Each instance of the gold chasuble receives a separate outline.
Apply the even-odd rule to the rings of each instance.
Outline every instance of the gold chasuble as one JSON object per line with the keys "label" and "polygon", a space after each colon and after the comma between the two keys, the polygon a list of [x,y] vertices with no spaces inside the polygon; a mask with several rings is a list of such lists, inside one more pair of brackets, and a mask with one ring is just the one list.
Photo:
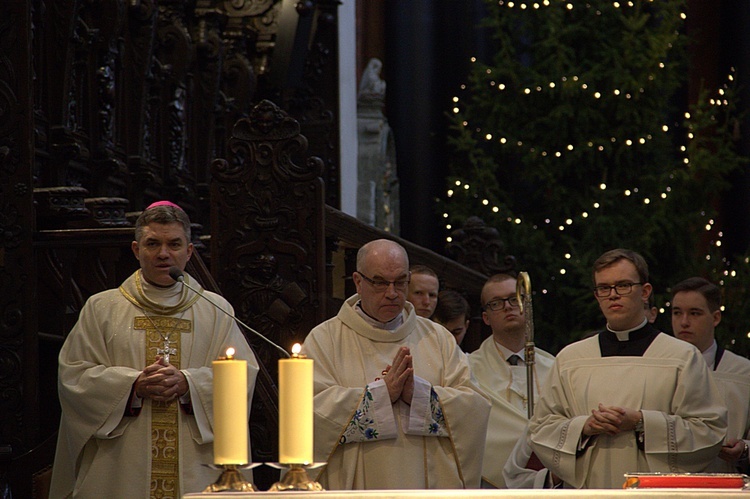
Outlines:
{"label": "gold chasuble", "polygon": [[[179,498],[179,446],[178,429],[179,403],[176,399],[170,402],[152,402],[152,413],[151,426],[152,443],[151,492],[153,498]],[[145,346],[147,359],[153,359],[158,355],[168,356],[169,363],[180,370],[180,355],[181,333],[192,333],[192,321],[173,317],[158,317],[142,316],[134,318],[134,330],[145,330],[146,338]]]}
{"label": "gold chasuble", "polygon": [[[188,288],[184,287],[176,305],[155,302],[149,299],[143,291],[141,272],[136,272],[135,278],[136,295],[131,294],[122,286],[120,290],[126,298],[142,310],[147,315],[134,317],[133,330],[145,330],[146,339],[145,344],[146,359],[154,359],[158,356],[162,356],[166,362],[180,370],[180,347],[182,334],[192,333],[192,321],[176,317],[154,316],[147,313],[182,313],[196,302],[198,295],[188,299]],[[151,477],[151,497],[163,499],[180,498],[179,483],[179,399],[168,402],[151,401],[151,444],[152,454]]]}

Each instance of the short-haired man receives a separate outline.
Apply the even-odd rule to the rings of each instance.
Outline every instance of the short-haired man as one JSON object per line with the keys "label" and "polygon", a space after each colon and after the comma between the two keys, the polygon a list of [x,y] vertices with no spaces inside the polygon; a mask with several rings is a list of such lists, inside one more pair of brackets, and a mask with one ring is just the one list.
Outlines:
{"label": "short-haired man", "polygon": [[727,437],[717,459],[713,463],[710,471],[728,473],[747,470],[748,448],[750,437],[750,360],[735,354],[719,345],[715,339],[715,329],[721,320],[721,291],[716,285],[701,277],[692,277],[680,282],[672,288],[672,326],[675,337],[690,343],[700,350],[717,385],[724,397],[728,411],[728,424]]}
{"label": "short-haired man", "polygon": [[438,302],[439,284],[438,275],[431,268],[424,265],[413,265],[410,270],[410,277],[407,300],[413,304],[417,315],[427,318],[431,318],[434,312]]}
{"label": "short-haired man", "polygon": [[[236,359],[247,360],[247,398],[249,411],[258,367],[254,353],[232,319],[221,313],[212,304],[170,277],[170,268],[184,269],[193,252],[188,215],[178,206],[166,200],[150,205],[136,221],[132,250],[141,267],[117,288],[101,292],[88,298],[60,352],[58,389],[62,412],[50,497],[181,497],[185,493],[200,492],[216,478],[216,473],[204,466],[213,462],[213,378],[212,361],[234,347]],[[202,291],[227,310],[232,308],[224,298],[208,291]],[[201,291],[201,286],[185,272],[184,279],[192,288]]]}
{"label": "short-haired man", "polygon": [[454,336],[456,343],[460,346],[468,330],[471,314],[471,309],[467,300],[457,291],[450,289],[439,292],[437,306],[433,315],[432,319],[443,326]]}
{"label": "short-haired man", "polygon": [[352,276],[357,292],[344,303],[337,316],[315,327],[306,338],[303,351],[315,361],[315,461],[327,462],[318,479],[326,489],[478,488],[480,483],[486,425],[490,404],[471,376],[467,359],[445,328],[416,314],[413,305],[406,301],[409,273],[408,255],[402,245],[381,238],[366,244],[358,251],[356,272]]}
{"label": "short-haired man", "polygon": [[727,427],[724,401],[697,349],[660,331],[647,321],[644,304],[653,288],[648,281],[648,267],[642,256],[630,250],[618,249],[606,252],[596,260],[593,267],[594,295],[607,321],[606,329],[593,336],[569,345],[559,352],[529,424],[531,446],[544,465],[569,486],[577,488],[621,488],[627,472],[701,472],[706,470],[720,450]]}
{"label": "short-haired man", "polygon": [[[485,446],[486,459],[483,469],[483,479],[487,485],[498,488],[506,488],[503,467],[517,441],[523,434],[528,421],[528,408],[527,371],[524,355],[527,334],[525,316],[520,309],[516,293],[516,276],[502,273],[491,276],[484,285],[481,292],[482,316],[485,323],[491,327],[492,335],[484,341],[478,349],[469,355],[470,364],[475,377],[486,394],[490,396],[492,404]],[[543,349],[535,348],[534,377],[534,399],[538,400],[540,390],[554,361],[554,357]]]}

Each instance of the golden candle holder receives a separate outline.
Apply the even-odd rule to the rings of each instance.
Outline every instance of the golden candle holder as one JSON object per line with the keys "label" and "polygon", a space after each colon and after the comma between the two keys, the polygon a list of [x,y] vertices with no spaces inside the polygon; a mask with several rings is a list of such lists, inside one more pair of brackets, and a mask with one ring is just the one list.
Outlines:
{"label": "golden candle holder", "polygon": [[268,492],[311,491],[324,491],[325,489],[318,482],[311,480],[307,472],[308,469],[315,469],[327,464],[325,463],[297,464],[286,463],[265,463],[275,468],[287,470],[281,480],[275,483],[269,488]]}
{"label": "golden candle holder", "polygon": [[221,465],[206,465],[213,469],[223,470],[216,482],[208,486],[202,493],[234,491],[247,492],[257,492],[258,490],[254,484],[245,480],[239,470],[244,469],[251,469],[260,465],[260,463],[254,463],[246,465],[237,465],[233,464]]}

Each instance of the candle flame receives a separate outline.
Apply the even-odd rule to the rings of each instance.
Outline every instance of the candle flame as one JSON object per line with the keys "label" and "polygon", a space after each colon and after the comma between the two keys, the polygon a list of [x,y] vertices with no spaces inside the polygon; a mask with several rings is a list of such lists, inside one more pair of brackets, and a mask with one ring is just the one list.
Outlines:
{"label": "candle flame", "polygon": [[227,358],[231,358],[233,357],[235,353],[235,349],[233,347],[229,347],[226,351],[226,356]]}
{"label": "candle flame", "polygon": [[295,343],[292,348],[292,352],[294,355],[298,355],[301,351],[301,346],[299,343]]}

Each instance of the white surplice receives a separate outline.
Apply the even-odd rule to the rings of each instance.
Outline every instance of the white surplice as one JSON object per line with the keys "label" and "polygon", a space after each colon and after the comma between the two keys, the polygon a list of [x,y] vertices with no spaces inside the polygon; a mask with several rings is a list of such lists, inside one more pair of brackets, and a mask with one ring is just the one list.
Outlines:
{"label": "white surplice", "polygon": [[[77,323],[68,336],[59,355],[59,378],[58,387],[62,411],[50,496],[150,498],[152,446],[151,401],[145,398],[139,415],[133,417],[124,415],[133,384],[142,370],[155,359],[146,357],[145,330],[134,328],[135,319],[145,317],[144,310],[127,300],[119,289],[111,289],[91,296],[82,309]],[[236,348],[235,358],[248,361],[248,417],[258,366],[255,356],[234,321],[201,298],[189,308],[174,317],[192,321],[192,329],[180,336],[180,370],[187,378],[193,415],[178,410],[179,487],[180,493],[199,492],[217,480],[218,472],[205,466],[213,463],[213,377],[212,362],[225,354],[227,347]],[[151,300],[174,306],[181,300],[182,284],[162,289],[144,284],[145,293]],[[231,312],[231,305],[220,295],[204,291],[215,302]],[[135,295],[134,274],[123,283],[123,288]],[[197,290],[201,287],[186,274],[186,281]]]}
{"label": "white surplice", "polygon": [[[528,421],[527,392],[527,369],[525,365],[511,366],[499,351],[492,336],[484,340],[480,348],[468,355],[472,372],[483,391],[490,397],[492,403],[485,445],[485,455],[482,474],[484,480],[496,488],[506,488],[503,469],[507,460],[519,437],[523,435]],[[534,381],[534,401],[538,400],[541,388],[554,362],[554,356],[539,348],[535,348]]]}
{"label": "white surplice", "polygon": [[[345,302],[337,316],[314,328],[305,340],[303,352],[314,360],[315,461],[328,463],[316,479],[328,490],[354,489],[479,488],[487,420],[491,405],[471,376],[466,356],[460,351],[452,335],[440,325],[416,315],[411,304],[406,302],[403,324],[392,331],[372,327],[354,308],[359,296],[355,295]],[[381,373],[392,361],[401,345],[410,347],[415,374],[414,397],[410,406],[400,400],[391,404]]]}
{"label": "white surplice", "polygon": [[[703,472],[718,453],[726,432],[726,407],[699,351],[692,345],[664,334],[658,334],[642,356],[618,356],[602,357],[597,336],[577,342],[563,349],[558,355],[529,425],[531,447],[543,463],[569,486],[580,488],[621,488],[624,482],[624,474],[630,472]],[[626,431],[613,436],[602,434],[594,437],[579,451],[584,423],[599,403],[642,410],[646,450],[638,449],[635,431]]]}
{"label": "white surplice", "polygon": [[[714,380],[725,400],[728,411],[728,421],[727,438],[735,438],[750,441],[750,360],[725,350],[717,368],[711,372]],[[734,464],[717,457],[709,470],[713,472],[736,473],[737,469]]]}
{"label": "white surplice", "polygon": [[522,434],[518,439],[507,460],[503,469],[503,475],[507,487],[517,489],[534,489],[553,488],[554,485],[548,469],[544,468],[537,470],[526,468],[533,452],[529,442],[528,427],[525,427]]}

